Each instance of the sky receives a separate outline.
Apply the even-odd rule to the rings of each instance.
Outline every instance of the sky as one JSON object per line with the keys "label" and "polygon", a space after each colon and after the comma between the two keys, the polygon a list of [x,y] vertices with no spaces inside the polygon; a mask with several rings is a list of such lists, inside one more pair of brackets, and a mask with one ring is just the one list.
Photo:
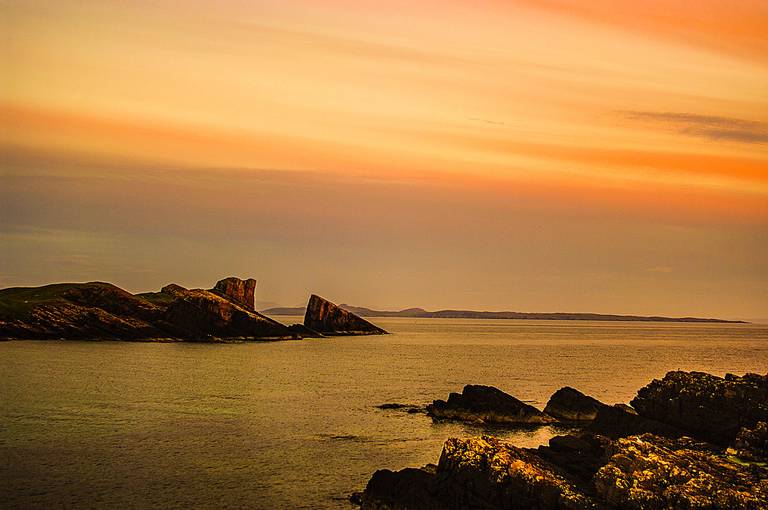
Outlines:
{"label": "sky", "polygon": [[337,302],[387,309],[412,307],[545,312],[557,311],[768,318],[768,36],[768,4],[763,0],[536,1],[208,0],[164,1],[0,0],[2,32],[0,98],[0,287],[37,285],[62,281],[109,281],[134,292],[157,289],[170,282],[205,288],[228,275],[257,278],[259,304],[301,305],[313,291]]}

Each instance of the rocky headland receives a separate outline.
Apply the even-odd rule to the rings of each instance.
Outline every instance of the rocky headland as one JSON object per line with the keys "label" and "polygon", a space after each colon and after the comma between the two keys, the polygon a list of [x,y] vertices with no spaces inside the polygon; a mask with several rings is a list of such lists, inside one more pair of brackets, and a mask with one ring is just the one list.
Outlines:
{"label": "rocky headland", "polygon": [[[366,510],[393,510],[420,509],[437,510],[470,509],[596,510],[619,509],[647,510],[676,509],[768,509],[768,375],[716,376],[704,373],[676,371],[641,388],[630,406],[605,404],[570,387],[557,390],[541,414],[550,418],[540,423],[560,422],[581,425],[580,433],[553,437],[547,446],[521,449],[491,436],[447,439],[437,465],[391,471],[386,469],[375,472],[364,490],[351,498]],[[433,419],[469,419],[500,423],[495,416],[504,415],[513,397],[468,385],[459,397],[453,397],[452,409],[475,409],[481,401],[483,413],[454,412],[453,416],[436,415],[426,406]],[[487,410],[492,401],[501,406],[495,411]],[[522,407],[525,416],[539,416]]]}
{"label": "rocky headland", "polygon": [[[296,339],[334,334],[333,327],[345,327],[342,334],[382,334],[387,332],[346,311],[343,320],[331,319],[337,306],[315,295],[311,299],[313,313],[308,309],[304,324],[285,325],[256,311],[254,306],[256,280],[230,277],[219,281],[210,289],[188,289],[176,284],[168,284],[158,292],[132,294],[112,284],[99,282],[45,285],[41,287],[0,289],[0,339],[65,339],[147,341],[196,341],[201,342]],[[329,324],[321,332],[313,324]]]}

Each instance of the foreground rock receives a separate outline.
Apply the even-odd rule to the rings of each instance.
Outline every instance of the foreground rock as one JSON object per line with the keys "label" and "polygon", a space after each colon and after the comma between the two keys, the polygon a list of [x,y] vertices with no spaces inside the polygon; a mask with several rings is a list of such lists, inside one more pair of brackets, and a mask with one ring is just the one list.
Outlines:
{"label": "foreground rock", "polygon": [[325,299],[313,294],[308,303],[304,319],[304,326],[323,335],[363,335],[386,334],[386,331],[374,325],[351,312],[345,310]]}
{"label": "foreground rock", "polygon": [[453,420],[484,423],[509,424],[541,424],[554,423],[555,419],[543,413],[534,407],[494,387],[478,385],[466,385],[461,394],[451,393],[447,401],[437,400],[427,406],[427,414],[437,420]]}
{"label": "foreground rock", "polygon": [[[673,372],[641,389],[633,402],[638,410],[625,405],[607,406],[568,387],[554,394],[547,407],[551,413],[572,423],[584,417],[585,432],[551,438],[549,445],[533,449],[520,449],[490,437],[447,440],[437,467],[398,471],[378,471],[358,499],[364,509],[530,509],[547,510],[616,509],[647,510],[732,509],[755,510],[768,508],[768,422],[762,419],[766,404],[765,387],[767,376],[754,375],[718,377],[698,372]],[[438,401],[427,409],[432,416],[479,421],[497,421],[500,409],[508,406],[512,415],[523,403],[494,388],[467,386],[462,394],[452,394],[448,402]]]}
{"label": "foreground rock", "polygon": [[594,486],[601,499],[616,508],[644,510],[669,509],[753,509],[768,508],[768,472],[731,462],[714,453],[707,445],[685,438],[673,440],[651,435],[641,435],[617,440],[609,449],[610,460],[594,476]]}
{"label": "foreground rock", "polygon": [[[597,436],[553,438],[550,445],[536,450],[517,448],[492,437],[446,440],[437,468],[407,469],[396,472],[381,470],[374,474],[359,499],[362,509],[420,509],[557,510],[620,509],[652,510],[671,509],[731,509],[758,510],[768,506],[768,471],[730,462],[715,453],[708,445],[685,438],[675,440],[647,434],[612,441]],[[558,457],[551,454],[553,448],[571,452]]]}
{"label": "foreground rock", "polygon": [[13,288],[0,290],[0,338],[135,340],[162,340],[195,341],[289,339],[301,337],[281,324],[252,310],[255,280],[243,280],[231,277],[218,282],[211,291],[199,289],[189,290],[175,284],[168,285],[159,292],[134,295],[109,283],[57,284],[31,288]]}
{"label": "foreground rock", "polygon": [[759,421],[768,422],[768,375],[747,374],[742,377],[729,375],[724,378],[700,372],[686,372],[677,371],[668,373],[662,380],[654,380],[650,384],[639,390],[637,396],[631,403],[639,415],[675,426],[692,436],[721,445],[727,445],[731,443],[742,428],[754,428]]}
{"label": "foreground rock", "polygon": [[575,389],[570,387],[563,387],[555,392],[550,398],[544,410],[546,414],[563,421],[591,421],[595,419],[599,410],[608,406],[594,398],[586,395]]}

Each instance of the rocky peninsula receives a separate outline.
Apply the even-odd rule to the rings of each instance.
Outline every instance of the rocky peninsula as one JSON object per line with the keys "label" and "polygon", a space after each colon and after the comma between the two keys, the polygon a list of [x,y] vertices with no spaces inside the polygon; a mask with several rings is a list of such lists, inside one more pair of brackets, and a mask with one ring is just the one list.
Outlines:
{"label": "rocky peninsula", "polygon": [[[676,371],[640,389],[630,405],[607,405],[570,387],[556,391],[543,411],[525,409],[496,388],[467,386],[463,393],[436,407],[453,409],[448,415],[441,411],[436,414],[434,404],[426,409],[433,419],[457,419],[510,424],[515,422],[495,419],[508,413],[509,406],[514,403],[522,422],[531,425],[530,416],[544,423],[560,422],[581,425],[580,433],[553,437],[545,447],[519,448],[494,437],[448,438],[436,465],[392,471],[386,469],[375,472],[363,492],[354,494],[351,499],[365,510],[451,510],[455,509],[524,510],[598,510],[621,509],[643,510],[734,509],[755,510],[768,508],[768,375],[716,376],[699,372]],[[494,401],[500,408],[492,410]],[[550,420],[541,420],[539,413]]]}
{"label": "rocky peninsula", "polygon": [[254,305],[257,280],[229,277],[219,281],[210,289],[188,289],[176,284],[168,284],[158,292],[132,294],[112,284],[101,282],[52,284],[40,287],[9,288],[0,290],[0,339],[62,339],[152,341],[189,341],[204,342],[295,339],[333,335],[384,334],[386,331],[318,296],[312,295],[303,324],[285,325],[256,311]]}

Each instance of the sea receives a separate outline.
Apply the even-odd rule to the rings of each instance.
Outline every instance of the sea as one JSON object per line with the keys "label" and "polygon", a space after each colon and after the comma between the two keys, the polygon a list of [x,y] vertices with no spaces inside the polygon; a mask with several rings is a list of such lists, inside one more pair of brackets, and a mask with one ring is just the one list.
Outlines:
{"label": "sea", "polygon": [[[446,438],[493,434],[520,446],[535,447],[567,429],[552,426],[514,429],[452,423],[434,423],[425,414],[377,408],[384,403],[423,405],[473,384],[493,385],[541,409],[556,389],[570,385],[607,403],[628,403],[640,387],[672,370],[694,370],[720,374],[768,373],[768,325],[738,324],[381,318],[373,321],[393,333],[389,335],[225,344],[92,342],[78,341],[0,341],[0,506],[4,508],[95,508],[128,509],[161,508],[349,509],[348,494],[362,489],[374,471],[436,463]],[[301,318],[280,317],[289,323]]]}

